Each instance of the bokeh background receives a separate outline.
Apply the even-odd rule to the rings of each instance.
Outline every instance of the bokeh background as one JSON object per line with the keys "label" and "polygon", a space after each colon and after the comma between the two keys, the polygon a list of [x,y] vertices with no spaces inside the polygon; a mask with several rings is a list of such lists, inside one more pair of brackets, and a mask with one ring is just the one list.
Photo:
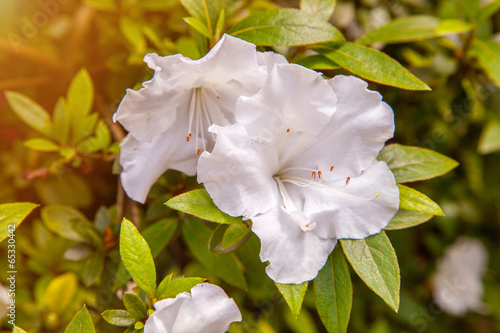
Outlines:
{"label": "bokeh background", "polygon": [[[141,60],[147,52],[155,52],[164,55],[179,53],[196,59],[208,50],[199,47],[198,36],[181,18],[189,16],[178,0],[0,0],[0,203],[26,201],[47,205],[62,204],[78,210],[90,220],[107,219],[113,221],[124,215],[145,225],[174,214],[162,204],[171,196],[197,186],[196,181],[170,171],[160,179],[151,192],[147,205],[140,205],[127,199],[118,182],[117,144],[127,133],[111,119],[127,88],[137,88],[153,74]],[[434,218],[415,228],[387,232],[397,252],[401,271],[401,306],[398,314],[394,313],[353,274],[354,302],[348,331],[373,333],[396,332],[500,332],[500,13],[496,13],[472,32],[406,43],[372,45],[393,57],[433,88],[431,92],[407,91],[371,83],[369,87],[379,91],[395,111],[396,131],[393,142],[422,147],[440,152],[458,161],[461,165],[446,175],[414,186],[442,206],[446,216]],[[61,332],[83,303],[87,303],[100,332],[124,331],[106,324],[99,315],[103,310],[123,306],[115,293],[122,286],[102,287],[113,267],[117,229],[104,232],[106,262],[98,283],[88,286],[80,282],[63,309],[56,305],[64,295],[46,293],[51,281],[62,274],[73,271],[81,281],[85,270],[79,262],[69,260],[63,254],[76,243],[52,232],[38,209],[17,230],[18,272],[16,298],[18,307],[16,323],[30,332]],[[94,99],[92,109],[110,130],[111,141],[107,148],[94,152],[63,156],[57,153],[35,151],[23,145],[24,140],[41,136],[17,117],[7,102],[4,91],[17,91],[29,96],[52,114],[60,96],[65,96],[72,79],[81,68],[88,70],[94,86]],[[459,236],[475,237],[483,243],[489,254],[488,266],[483,278],[485,310],[481,313],[470,312],[462,316],[453,316],[440,309],[434,301],[432,279],[438,260]],[[423,15],[468,20],[468,1],[456,0],[362,0],[358,1],[338,1],[331,21],[351,41],[397,18],[412,15]],[[314,309],[314,295],[308,291],[301,316],[295,320],[270,280],[256,282],[248,294],[229,286],[213,275],[212,282],[219,283],[242,305],[249,320],[247,326],[236,328],[243,332],[325,332]],[[189,276],[211,275],[188,252],[177,231],[164,252],[157,259],[157,267]],[[231,0],[227,26],[249,14],[280,7],[298,7],[300,1]],[[486,61],[470,50],[473,36],[492,44]],[[0,243],[0,283],[6,285],[6,242]],[[273,49],[290,57],[297,55],[294,48],[281,47]],[[10,326],[4,316],[1,327],[7,332]],[[345,72],[337,70],[323,72],[329,76]]]}

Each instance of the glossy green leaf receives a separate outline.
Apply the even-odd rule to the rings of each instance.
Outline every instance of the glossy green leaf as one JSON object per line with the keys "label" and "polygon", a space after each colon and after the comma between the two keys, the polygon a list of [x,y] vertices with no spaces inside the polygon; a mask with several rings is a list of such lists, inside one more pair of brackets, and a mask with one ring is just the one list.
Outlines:
{"label": "glossy green leaf", "polygon": [[153,256],[155,258],[168,243],[172,237],[177,228],[178,224],[178,220],[173,218],[167,218],[158,221],[143,231],[142,234],[145,239],[149,245]]}
{"label": "glossy green leaf", "polygon": [[379,154],[378,159],[386,162],[393,173],[398,183],[402,183],[430,179],[444,174],[457,167],[459,163],[452,159],[434,151],[428,149],[417,147],[407,146],[396,144],[391,144],[383,148]]}
{"label": "glossy green leaf", "polygon": [[38,204],[28,203],[8,203],[4,204],[0,204],[0,242],[4,240],[9,234],[11,232],[16,229],[19,225],[35,208],[39,206]]}
{"label": "glossy green leaf", "polygon": [[7,101],[12,109],[22,121],[39,132],[48,136],[52,136],[52,126],[49,113],[37,103],[28,97],[17,92],[10,91],[6,91],[5,94]]}
{"label": "glossy green leaf", "polygon": [[318,54],[316,55],[315,55],[304,57],[297,59],[294,60],[294,62],[310,69],[317,70],[328,70],[337,69],[341,67],[335,63],[322,55]]}
{"label": "glossy green leaf", "polygon": [[438,204],[437,204],[425,195],[418,191],[412,188],[399,184],[398,185],[400,193],[400,203],[399,207],[400,209],[429,214],[440,216],[444,216],[444,214]]}
{"label": "glossy green leaf", "polygon": [[159,286],[155,297],[159,300],[167,298],[174,298],[179,294],[183,292],[189,292],[196,285],[205,282],[206,280],[205,278],[193,277],[183,278],[179,278],[174,280],[170,280],[171,276],[167,276],[170,279],[162,281]]}
{"label": "glossy green leaf", "polygon": [[490,18],[492,16],[497,12],[500,10],[500,0],[493,0],[480,8],[477,14],[476,20],[476,24],[479,25]]}
{"label": "glossy green leaf", "polygon": [[94,333],[95,329],[93,324],[92,319],[85,305],[84,305],[80,311],[76,314],[66,329],[64,333]]}
{"label": "glossy green leaf", "polygon": [[73,224],[79,221],[85,221],[86,223],[90,223],[82,213],[72,207],[61,205],[50,205],[42,208],[41,213],[42,220],[47,228],[53,232],[63,237],[68,239],[83,242],[88,241],[73,229]]}
{"label": "glossy green leaf", "polygon": [[104,121],[99,120],[95,129],[95,132],[93,136],[84,140],[79,143],[78,148],[85,152],[94,152],[107,149],[111,142],[111,135],[110,131]]}
{"label": "glossy green leaf", "polygon": [[500,44],[493,42],[495,41],[487,40],[474,39],[470,50],[470,54],[478,59],[479,64],[483,69],[490,79],[500,88]]}
{"label": "glossy green leaf", "polygon": [[124,304],[126,308],[130,315],[131,315],[138,321],[142,321],[145,317],[147,314],[147,310],[146,306],[139,296],[135,294],[131,293],[124,293],[123,298]]}
{"label": "glossy green leaf", "polygon": [[487,154],[498,151],[500,150],[500,122],[496,120],[488,123],[485,127],[482,132],[479,140],[478,151],[482,154]]}
{"label": "glossy green leaf", "polygon": [[315,16],[324,20],[328,20],[333,13],[336,4],[336,0],[300,0],[300,9],[306,12],[311,15]]}
{"label": "glossy green leaf", "polygon": [[357,275],[364,281],[366,285],[384,300],[394,311],[398,311],[400,299],[400,271],[395,252],[389,240],[384,231],[361,240],[345,239],[340,240],[344,253]]}
{"label": "glossy green leaf", "polygon": [[183,18],[183,20],[196,30],[206,37],[210,39],[214,38],[211,32],[204,23],[193,17],[187,17]]}
{"label": "glossy green leaf", "polygon": [[82,276],[82,280],[85,286],[91,286],[101,275],[103,271],[104,267],[104,257],[102,253],[94,253],[85,259],[85,263],[83,269]]}
{"label": "glossy green leaf", "polygon": [[203,23],[208,29],[211,36],[213,33],[219,8],[218,3],[220,1],[212,0],[181,0],[182,5],[184,6],[191,16]]}
{"label": "glossy green leaf", "polygon": [[333,26],[319,18],[293,8],[283,8],[260,13],[247,17],[234,25],[229,31],[229,34],[248,41],[257,45],[263,45],[272,46],[276,45],[285,46],[292,46],[312,44],[329,41],[337,41],[344,40],[343,35]]}
{"label": "glossy green leaf", "polygon": [[187,219],[183,222],[182,229],[184,238],[191,251],[199,262],[228,283],[244,290],[247,290],[247,284],[244,276],[234,254],[215,255],[208,248],[208,242],[212,231],[203,224],[192,219]]}
{"label": "glossy green leaf", "polygon": [[419,225],[429,220],[434,216],[431,214],[421,213],[412,211],[402,210],[400,209],[394,216],[389,223],[383,230],[398,230],[407,228]]}
{"label": "glossy green leaf", "polygon": [[340,246],[336,246],[335,250],[330,255],[325,265],[320,271],[314,281],[314,288],[316,299],[316,307],[321,320],[329,333],[341,333],[347,331],[352,305],[353,290],[348,265]]}
{"label": "glossy green leaf", "polygon": [[101,314],[105,321],[111,324],[116,326],[120,326],[124,327],[132,325],[136,322],[134,318],[131,314],[124,310],[106,310]]}
{"label": "glossy green leaf", "polygon": [[78,278],[75,274],[71,272],[67,272],[56,277],[52,279],[45,292],[44,300],[45,304],[49,310],[59,313],[65,313],[67,309],[77,290],[78,284]]}
{"label": "glossy green leaf", "polygon": [[284,284],[276,283],[276,286],[282,295],[289,307],[291,311],[296,319],[301,310],[305,295],[308,285],[308,281],[306,281],[301,284]]}
{"label": "glossy green leaf", "polygon": [[40,138],[34,138],[36,139],[31,139],[23,142],[23,145],[31,149],[39,151],[52,152],[58,151],[60,148],[58,145],[51,141],[46,139]]}
{"label": "glossy green leaf", "polygon": [[314,49],[339,65],[343,68],[365,79],[379,83],[404,89],[413,90],[431,90],[427,85],[412,74],[395,60],[384,53],[368,47],[359,44],[347,42],[340,42],[336,43],[329,43],[315,46]]}
{"label": "glossy green leaf", "polygon": [[403,17],[393,20],[386,25],[369,32],[356,41],[359,43],[369,45],[377,42],[392,43],[400,43],[418,41],[443,36],[447,34],[463,32],[472,29],[471,25],[459,20],[447,20],[441,21],[437,18],[433,16],[421,15]]}
{"label": "glossy green leaf", "polygon": [[192,215],[208,221],[225,224],[242,224],[242,220],[241,217],[232,217],[219,210],[219,208],[214,204],[207,191],[203,189],[199,189],[181,194],[169,200],[166,204],[169,207]]}
{"label": "glossy green leaf", "polygon": [[120,236],[120,253],[123,264],[134,280],[142,290],[152,297],[154,296],[156,289],[156,270],[150,248],[146,241],[141,235],[135,226],[128,220],[124,218],[121,225]]}

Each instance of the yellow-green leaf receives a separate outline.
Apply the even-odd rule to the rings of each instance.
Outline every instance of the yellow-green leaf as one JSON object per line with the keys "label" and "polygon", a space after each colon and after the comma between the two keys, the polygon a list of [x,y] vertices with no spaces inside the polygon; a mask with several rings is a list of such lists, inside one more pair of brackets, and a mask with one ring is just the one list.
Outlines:
{"label": "yellow-green leaf", "polygon": [[306,281],[301,284],[285,284],[275,283],[278,289],[284,298],[290,309],[295,318],[299,315],[308,285],[308,281]]}
{"label": "yellow-green leaf", "polygon": [[425,195],[418,191],[412,188],[399,184],[398,185],[400,193],[400,209],[429,214],[440,216],[445,216],[438,204],[433,201]]}
{"label": "yellow-green leaf", "polygon": [[45,292],[45,304],[49,310],[59,313],[65,313],[67,310],[67,308],[74,296],[77,290],[78,284],[78,279],[76,275],[72,272],[68,272],[58,276],[51,281],[47,288]]}
{"label": "yellow-green leaf", "polygon": [[31,203],[8,203],[4,204],[0,204],[0,242],[4,240],[10,234],[14,235],[14,231],[25,218],[39,205]]}
{"label": "yellow-green leaf", "polygon": [[52,126],[49,114],[46,110],[37,103],[25,95],[11,91],[6,91],[5,95],[10,106],[22,121],[39,132],[48,136],[52,136]]}
{"label": "yellow-green leaf", "polygon": [[90,315],[85,305],[83,305],[82,309],[76,314],[65,331],[65,333],[94,333],[95,329]]}
{"label": "yellow-green leaf", "polygon": [[31,139],[23,142],[24,145],[29,148],[35,150],[39,151],[52,152],[58,151],[60,148],[58,145],[51,141],[46,139],[40,138],[34,138],[36,139]]}

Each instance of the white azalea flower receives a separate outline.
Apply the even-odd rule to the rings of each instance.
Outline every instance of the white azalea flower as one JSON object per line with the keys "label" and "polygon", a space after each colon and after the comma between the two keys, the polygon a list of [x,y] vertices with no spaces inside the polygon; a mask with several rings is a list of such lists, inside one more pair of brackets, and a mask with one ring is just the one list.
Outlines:
{"label": "white azalea flower", "polygon": [[481,241],[477,239],[465,237],[461,237],[452,245],[447,249],[443,257],[438,261],[436,274],[433,277],[433,297],[436,303],[445,311],[450,314],[457,316],[461,316],[470,310],[478,312],[485,312],[485,306],[482,300],[483,292],[482,277],[486,271],[488,259],[488,253]]}
{"label": "white azalea flower", "polygon": [[222,333],[228,330],[230,323],[243,320],[239,311],[234,301],[228,297],[222,289],[218,286],[206,283],[201,283],[192,288],[190,293],[185,292],[178,295],[174,298],[165,299],[155,303],[155,311],[147,320],[144,327],[144,333]]}
{"label": "white azalea flower", "polygon": [[174,169],[191,176],[195,175],[199,153],[213,148],[214,138],[207,130],[211,124],[226,125],[234,123],[234,106],[239,96],[251,96],[263,85],[273,64],[286,62],[285,57],[269,52],[257,52],[254,45],[234,37],[225,35],[206,56],[198,60],[193,60],[178,54],[164,57],[153,54],[146,55],[144,60],[155,72],[153,79],[143,83],[144,88],[138,91],[128,90],[117,111],[114,116],[114,121],[118,121],[130,132],[121,145],[120,163],[124,169],[121,176],[123,186],[130,198],[143,203],[151,186],[164,171]]}
{"label": "white azalea flower", "polygon": [[375,160],[385,141],[392,137],[394,129],[393,113],[390,107],[382,102],[380,94],[367,90],[367,83],[354,77],[338,76],[327,82],[319,74],[296,65],[284,64],[275,66],[265,86],[253,97],[240,99],[236,106],[237,124],[213,129],[217,133],[217,142],[212,152],[204,152],[199,161],[198,170],[198,181],[203,183],[217,206],[223,211],[234,216],[242,215],[253,220],[252,229],[261,240],[261,260],[270,262],[266,273],[275,281],[281,283],[299,283],[313,279],[324,264],[339,238],[363,238],[381,231],[399,208],[399,193],[393,174],[385,163]]}

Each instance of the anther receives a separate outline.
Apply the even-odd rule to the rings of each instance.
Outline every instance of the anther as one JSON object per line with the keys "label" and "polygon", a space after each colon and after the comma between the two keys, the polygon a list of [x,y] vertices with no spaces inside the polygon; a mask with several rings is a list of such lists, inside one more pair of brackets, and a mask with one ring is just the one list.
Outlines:
{"label": "anther", "polygon": [[200,151],[200,149],[197,149],[196,154],[199,155]]}
{"label": "anther", "polygon": [[321,178],[322,176],[322,172],[320,171],[318,171],[318,177]]}
{"label": "anther", "polygon": [[315,179],[316,179],[316,173],[314,170],[312,173],[312,178]]}
{"label": "anther", "polygon": [[186,135],[186,142],[189,142],[190,140],[191,135],[190,133],[187,137]]}
{"label": "anther", "polygon": [[330,173],[331,172],[334,170],[334,166],[332,165],[330,169]]}
{"label": "anther", "polygon": [[217,99],[220,99],[220,96],[217,96]]}
{"label": "anther", "polygon": [[307,228],[309,228],[309,225],[307,224],[304,226]]}
{"label": "anther", "polygon": [[347,177],[346,184],[346,185],[349,184],[351,177]]}
{"label": "anther", "polygon": [[290,129],[287,129],[286,133],[287,131],[287,133],[290,132]]}
{"label": "anther", "polygon": [[377,197],[381,194],[377,192],[376,194],[376,198]]}

